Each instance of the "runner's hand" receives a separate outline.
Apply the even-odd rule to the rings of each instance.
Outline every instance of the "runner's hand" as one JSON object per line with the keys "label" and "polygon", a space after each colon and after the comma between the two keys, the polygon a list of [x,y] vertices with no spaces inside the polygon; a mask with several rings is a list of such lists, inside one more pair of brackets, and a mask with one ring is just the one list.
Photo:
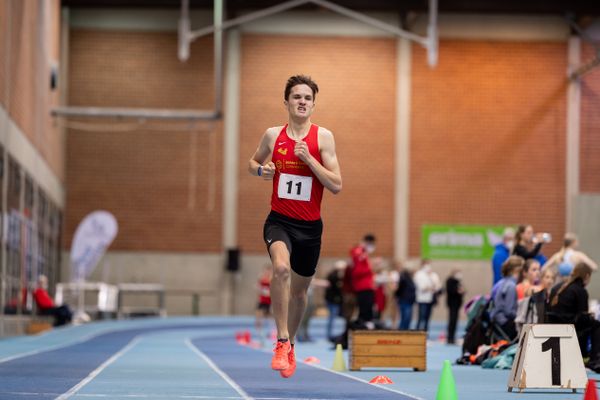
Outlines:
{"label": "runner's hand", "polygon": [[274,163],[270,161],[262,167],[262,176],[264,180],[272,180],[275,173],[276,168]]}
{"label": "runner's hand", "polygon": [[294,154],[304,162],[307,163],[310,157],[310,154],[308,148],[307,143],[303,141],[299,141],[295,143]]}

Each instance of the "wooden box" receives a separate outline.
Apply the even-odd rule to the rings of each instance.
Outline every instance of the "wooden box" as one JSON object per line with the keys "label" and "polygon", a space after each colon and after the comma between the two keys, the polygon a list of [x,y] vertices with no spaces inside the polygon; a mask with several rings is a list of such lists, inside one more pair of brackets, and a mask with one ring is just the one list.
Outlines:
{"label": "wooden box", "polygon": [[27,325],[26,332],[27,334],[32,335],[36,334],[52,329],[52,325],[48,322],[42,321],[32,321]]}
{"label": "wooden box", "polygon": [[355,330],[349,332],[349,366],[350,370],[358,370],[362,368],[412,368],[416,371],[426,371],[426,332],[422,331],[365,330]]}

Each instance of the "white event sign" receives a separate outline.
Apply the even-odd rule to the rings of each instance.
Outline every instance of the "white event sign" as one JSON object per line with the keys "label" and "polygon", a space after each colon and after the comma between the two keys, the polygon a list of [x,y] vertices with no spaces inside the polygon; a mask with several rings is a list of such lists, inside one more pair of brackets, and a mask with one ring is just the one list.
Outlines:
{"label": "white event sign", "polygon": [[520,391],[527,388],[560,389],[585,389],[587,382],[587,377],[574,325],[560,324],[527,324],[523,327],[519,340],[519,347],[512,368],[508,383],[508,392],[516,388]]}
{"label": "white event sign", "polygon": [[70,255],[73,281],[82,281],[89,276],[116,236],[118,231],[118,227],[116,219],[110,212],[104,211],[94,211],[86,216],[79,225],[75,233],[72,244]]}

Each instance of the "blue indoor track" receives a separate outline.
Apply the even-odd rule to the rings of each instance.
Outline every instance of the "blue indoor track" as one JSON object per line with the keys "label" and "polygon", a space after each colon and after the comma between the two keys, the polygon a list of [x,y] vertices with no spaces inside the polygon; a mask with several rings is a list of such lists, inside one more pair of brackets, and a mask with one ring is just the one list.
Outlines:
{"label": "blue indoor track", "polygon": [[[316,318],[311,325],[311,334],[316,341],[297,343],[298,370],[291,379],[284,379],[270,369],[271,343],[266,341],[264,347],[239,345],[235,340],[236,331],[250,330],[256,340],[252,319],[248,317],[202,317],[198,318],[164,318],[98,322],[85,325],[61,328],[36,336],[19,337],[0,340],[0,400],[9,399],[238,399],[276,400],[283,399],[347,400],[356,399],[435,399],[442,365],[445,359],[454,360],[460,355],[460,347],[446,345],[435,340],[428,341],[427,372],[415,372],[411,370],[376,370],[337,372],[331,370],[335,354],[330,344],[323,339],[324,321]],[[453,370],[459,399],[519,399],[523,398],[548,399],[582,399],[584,394],[558,391],[507,393],[508,370],[485,370],[477,366],[454,366]],[[368,383],[371,378],[384,374],[395,383],[388,385],[374,385]],[[318,357],[320,364],[307,364],[300,362],[309,356]],[[442,326],[435,323],[429,338],[436,339]]]}

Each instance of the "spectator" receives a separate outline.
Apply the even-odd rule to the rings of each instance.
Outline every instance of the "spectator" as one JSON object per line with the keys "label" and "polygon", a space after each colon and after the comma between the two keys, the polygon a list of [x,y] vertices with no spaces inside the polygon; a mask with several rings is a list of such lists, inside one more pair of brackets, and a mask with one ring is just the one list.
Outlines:
{"label": "spectator", "polygon": [[366,234],[360,244],[350,250],[350,254],[352,259],[351,278],[353,291],[356,295],[359,311],[358,319],[363,322],[368,322],[372,321],[374,316],[373,312],[375,296],[374,288],[374,275],[369,257],[375,250],[375,236],[371,234]]}
{"label": "spectator", "polygon": [[352,274],[353,264],[348,263],[344,273],[342,289],[342,301],[341,314],[344,319],[345,323],[344,333],[334,339],[333,344],[342,344],[343,348],[347,349],[347,338],[351,323],[355,317],[357,305],[356,295],[353,289],[352,280]]}
{"label": "spectator", "polygon": [[534,289],[540,278],[540,263],[535,259],[527,259],[520,275],[519,281],[516,287],[517,292],[518,300],[521,300],[532,295],[534,293]]}
{"label": "spectator", "polygon": [[590,266],[594,270],[598,270],[598,265],[585,254],[578,250],[579,243],[577,236],[573,233],[566,233],[564,239],[562,248],[556,253],[544,264],[543,269],[550,267],[557,267],[562,276],[570,274],[574,266],[578,263],[583,262]]}
{"label": "spectator", "polygon": [[542,271],[539,285],[535,289],[535,293],[531,296],[533,301],[538,309],[537,312],[538,318],[535,323],[543,323],[547,321],[545,315],[548,308],[548,304],[550,297],[550,293],[555,284],[557,274],[555,269],[551,268],[547,268]]}
{"label": "spectator", "polygon": [[268,321],[271,315],[271,302],[270,289],[272,274],[271,264],[265,264],[258,282],[258,303],[255,316],[255,326],[261,340],[264,341],[267,336],[267,329],[263,330],[263,320]]}
{"label": "spectator", "polygon": [[[21,288],[21,303],[19,304],[18,294],[11,298],[7,301],[4,307],[4,314],[10,315],[21,314],[29,314],[31,310],[27,307],[28,299],[28,291],[26,287]],[[20,310],[18,309],[20,305]]]}
{"label": "spectator", "polygon": [[589,296],[585,287],[589,284],[593,270],[590,266],[580,261],[574,268],[568,280],[561,284],[557,285],[552,289],[550,297],[550,309],[547,315],[550,323],[569,324],[574,324],[578,337],[581,350],[584,357],[588,355],[587,346],[589,340],[591,340],[591,354],[589,354],[589,360],[586,366],[595,372],[600,374],[600,322],[591,315],[588,308],[588,302]]}
{"label": "spectator", "polygon": [[447,331],[447,344],[455,344],[455,336],[459,313],[460,308],[463,302],[464,290],[462,283],[462,272],[458,269],[454,269],[451,273],[446,282],[446,300],[449,313],[449,317]]}
{"label": "spectator", "polygon": [[517,333],[515,323],[518,305],[517,292],[516,288],[517,280],[520,274],[524,264],[524,259],[519,256],[511,256],[504,264],[502,268],[503,279],[498,282],[496,291],[493,297],[493,306],[490,314],[492,321],[498,325],[511,340],[516,337]]}
{"label": "spectator", "polygon": [[429,322],[431,315],[432,309],[437,300],[437,296],[441,288],[440,278],[432,269],[430,260],[426,259],[422,259],[421,268],[415,273],[414,280],[416,288],[416,301],[418,305],[418,319],[416,329],[421,330],[428,331]]}
{"label": "spectator", "polygon": [[326,331],[327,338],[330,340],[334,340],[333,331],[333,325],[336,317],[340,316],[343,299],[343,295],[342,291],[344,283],[344,277],[347,266],[347,261],[339,260],[334,263],[334,269],[328,274],[326,279],[328,283],[325,293],[325,299],[329,313]]}
{"label": "spectator", "polygon": [[400,319],[399,330],[409,330],[412,319],[413,306],[414,306],[416,299],[416,287],[413,278],[413,272],[399,262],[398,261],[398,266],[400,273],[398,285],[395,295],[397,302],[400,315]]}
{"label": "spectator", "polygon": [[[543,266],[548,260],[548,259],[541,251],[534,257],[535,261],[536,259],[540,265],[541,266]],[[541,269],[541,267],[540,266],[540,271]]]}
{"label": "spectator", "polygon": [[380,263],[376,266],[374,266],[375,272],[374,276],[375,294],[374,298],[375,310],[375,318],[379,320],[384,320],[384,315],[383,315],[387,305],[387,288],[391,281],[391,277],[387,267]]}
{"label": "spectator", "polygon": [[515,237],[515,246],[513,250],[513,254],[521,257],[526,260],[537,257],[539,254],[543,244],[550,241],[548,234],[539,233],[534,235],[533,227],[530,225],[520,225],[517,230]]}
{"label": "spectator", "polygon": [[72,312],[67,305],[56,306],[54,302],[47,292],[48,286],[48,278],[44,275],[39,275],[37,283],[38,285],[34,292],[34,298],[39,315],[50,315],[54,317],[54,326],[60,326],[71,322],[72,318]]}
{"label": "spectator", "polygon": [[515,232],[512,227],[506,227],[503,233],[503,238],[502,242],[496,245],[492,259],[493,281],[494,286],[502,277],[501,269],[503,264],[510,255],[513,249],[514,245]]}
{"label": "spectator", "polygon": [[399,326],[399,311],[397,301],[395,296],[398,286],[400,275],[401,263],[394,263],[392,268],[388,271],[388,281],[386,285],[386,304],[385,317],[389,318],[389,324],[386,320],[386,326],[387,326],[393,329]]}
{"label": "spectator", "polygon": [[556,278],[556,271],[552,268],[547,268],[542,271],[539,285],[532,288],[534,292],[530,297],[526,297],[522,300],[519,301],[518,306],[517,316],[515,320],[516,325],[519,332],[524,324],[529,324],[546,323],[546,311],[548,308],[548,300],[550,295],[550,291],[554,285]]}

